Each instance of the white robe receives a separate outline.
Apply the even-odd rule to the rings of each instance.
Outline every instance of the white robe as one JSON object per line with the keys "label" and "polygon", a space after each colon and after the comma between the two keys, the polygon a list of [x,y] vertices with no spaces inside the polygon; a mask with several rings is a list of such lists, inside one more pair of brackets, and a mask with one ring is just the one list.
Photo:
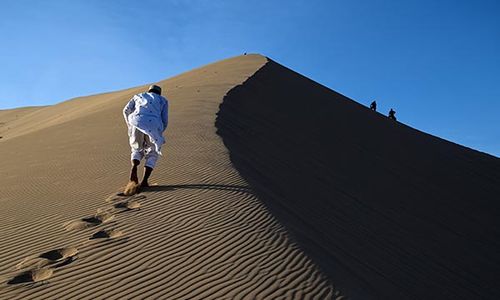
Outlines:
{"label": "white robe", "polygon": [[155,145],[155,149],[161,156],[161,148],[165,141],[163,134],[164,130],[167,128],[168,120],[168,103],[167,99],[155,93],[142,93],[134,96],[123,109],[123,114],[129,129],[129,138],[135,128],[148,135],[151,141]]}

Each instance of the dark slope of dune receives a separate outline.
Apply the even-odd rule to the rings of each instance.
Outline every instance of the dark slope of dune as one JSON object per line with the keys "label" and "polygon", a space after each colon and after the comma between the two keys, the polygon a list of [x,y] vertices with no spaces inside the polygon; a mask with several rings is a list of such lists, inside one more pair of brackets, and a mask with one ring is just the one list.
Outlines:
{"label": "dark slope of dune", "polygon": [[242,84],[232,89],[221,104],[216,123],[218,131],[230,153],[231,160],[239,172],[300,245],[346,294],[359,299],[500,299],[500,217],[500,159],[461,146],[421,132],[387,118],[270,60],[266,65]]}

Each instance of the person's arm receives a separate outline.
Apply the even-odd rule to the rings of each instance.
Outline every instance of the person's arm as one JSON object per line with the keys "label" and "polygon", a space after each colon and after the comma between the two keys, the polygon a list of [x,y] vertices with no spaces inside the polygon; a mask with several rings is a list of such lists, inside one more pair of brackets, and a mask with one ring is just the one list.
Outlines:
{"label": "person's arm", "polygon": [[128,117],[135,109],[135,97],[131,99],[124,108],[123,111],[123,115],[128,126]]}
{"label": "person's arm", "polygon": [[168,122],[168,102],[169,101],[165,100],[165,104],[163,106],[161,114],[161,117],[163,125],[163,131],[167,128]]}

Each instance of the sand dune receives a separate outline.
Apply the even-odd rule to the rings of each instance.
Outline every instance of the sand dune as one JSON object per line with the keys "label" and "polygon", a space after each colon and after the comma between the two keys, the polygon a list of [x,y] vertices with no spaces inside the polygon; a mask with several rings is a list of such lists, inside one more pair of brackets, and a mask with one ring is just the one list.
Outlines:
{"label": "sand dune", "polygon": [[0,137],[5,138],[4,136],[9,133],[10,129],[16,129],[18,124],[23,123],[18,121],[18,119],[24,119],[28,115],[34,112],[43,108],[44,107],[24,107],[22,108],[13,109],[5,110],[0,110]]}
{"label": "sand dune", "polygon": [[216,125],[236,168],[258,196],[298,242],[301,247],[342,291],[356,299],[499,299],[500,257],[500,159],[452,143],[421,132],[391,120],[274,62],[270,61],[243,84],[230,91],[221,106]]}
{"label": "sand dune", "polygon": [[260,55],[246,55],[214,63],[160,82],[170,101],[170,119],[164,155],[154,172],[151,187],[137,195],[127,196],[120,194],[128,178],[129,152],[121,109],[134,94],[143,91],[147,85],[116,92],[79,98],[48,107],[0,111],[1,132],[0,155],[7,158],[0,169],[0,201],[0,299],[341,299],[345,296],[355,299],[497,299],[500,295],[496,280],[500,274],[499,227],[500,159],[425,134],[390,120]]}
{"label": "sand dune", "polygon": [[[170,99],[171,113],[164,156],[153,174],[152,181],[155,185],[138,195],[127,197],[116,195],[127,181],[129,166],[129,153],[125,125],[120,111],[132,95],[144,90],[145,86],[117,92],[75,99],[52,106],[40,108],[17,119],[8,121],[10,126],[0,143],[0,155],[9,158],[0,170],[1,181],[0,240],[1,276],[0,299],[126,299],[130,298],[177,299],[335,299],[340,295],[331,282],[303,252],[252,191],[231,164],[227,150],[216,133],[215,120],[220,103],[228,91],[245,80],[266,63],[266,58],[256,55],[248,55],[223,61],[188,72],[159,83]],[[78,253],[64,257],[62,249],[75,249]]]}

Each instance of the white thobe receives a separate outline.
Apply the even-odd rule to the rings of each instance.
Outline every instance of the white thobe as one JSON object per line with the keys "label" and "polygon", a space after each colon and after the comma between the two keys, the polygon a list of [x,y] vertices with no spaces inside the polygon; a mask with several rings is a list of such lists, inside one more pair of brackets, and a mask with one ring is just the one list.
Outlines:
{"label": "white thobe", "polygon": [[[150,141],[154,146],[153,152],[154,151],[161,155],[161,148],[165,141],[163,134],[164,130],[167,128],[168,120],[168,100],[160,95],[153,93],[142,93],[134,96],[124,108],[123,113],[125,119],[129,130],[129,136],[131,141],[134,140],[134,135],[137,130],[147,135]],[[131,146],[133,148],[132,143]]]}

